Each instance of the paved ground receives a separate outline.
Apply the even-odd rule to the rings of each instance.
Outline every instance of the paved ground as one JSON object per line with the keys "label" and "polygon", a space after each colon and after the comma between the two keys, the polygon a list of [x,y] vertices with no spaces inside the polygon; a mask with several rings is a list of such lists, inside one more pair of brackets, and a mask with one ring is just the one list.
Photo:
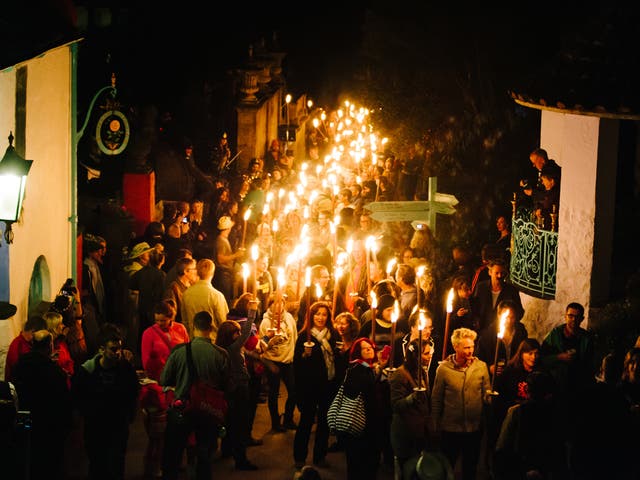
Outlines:
{"label": "paved ground", "polygon": [[[263,439],[264,445],[249,448],[247,457],[260,468],[256,471],[235,471],[232,458],[221,459],[219,450],[217,451],[213,469],[213,479],[274,480],[292,480],[296,472],[293,463],[293,442],[295,431],[288,431],[284,433],[270,433],[271,424],[266,404],[259,404],[253,431],[253,437]],[[140,413],[131,429],[126,465],[126,480],[143,480],[143,456],[146,443],[146,436],[142,422],[142,415]],[[67,450],[67,471],[69,480],[85,480],[87,473],[87,464],[82,444],[80,425],[72,433]],[[323,480],[346,480],[346,465],[343,453],[329,453],[327,459],[330,464],[330,468],[319,469]],[[391,472],[381,470],[376,480],[392,480],[393,476]],[[283,386],[282,403],[286,391]],[[299,421],[297,409],[295,421]]]}
{"label": "paved ground", "polygon": [[[232,458],[221,458],[219,448],[216,454],[213,469],[213,480],[221,479],[228,480],[291,480],[297,477],[293,459],[293,442],[295,431],[290,430],[283,433],[270,433],[271,423],[266,403],[258,405],[252,436],[263,440],[264,445],[248,448],[247,457],[260,468],[256,471],[235,471]],[[130,431],[129,446],[126,461],[125,480],[143,480],[143,457],[147,440],[142,421],[143,416],[140,412]],[[67,480],[85,480],[87,476],[87,463],[83,448],[81,427],[79,422],[70,437],[66,451]],[[328,453],[327,460],[330,464],[330,468],[319,468],[322,480],[346,480],[346,461],[343,453]],[[393,472],[380,468],[376,480],[393,480]],[[480,467],[476,480],[489,480],[488,474]],[[285,388],[282,386],[280,398],[280,412],[284,411]],[[460,471],[456,469],[456,480],[461,478]],[[298,422],[298,411],[296,410],[294,420]],[[188,480],[185,475],[181,480]],[[331,436],[330,443],[335,439]],[[309,450],[312,451],[312,442]],[[483,448],[481,454],[485,453]]]}

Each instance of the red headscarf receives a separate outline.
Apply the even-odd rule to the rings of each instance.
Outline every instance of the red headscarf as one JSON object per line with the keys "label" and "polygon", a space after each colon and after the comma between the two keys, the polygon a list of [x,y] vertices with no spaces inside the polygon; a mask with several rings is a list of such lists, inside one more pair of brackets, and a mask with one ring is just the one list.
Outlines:
{"label": "red headscarf", "polygon": [[[371,367],[372,365],[370,364],[361,357],[361,343],[365,342],[369,343],[375,352],[376,348],[375,344],[372,340],[367,337],[361,337],[356,340],[351,347],[350,352],[350,363],[355,363],[353,362],[364,364]],[[375,362],[375,356],[374,359]]]}

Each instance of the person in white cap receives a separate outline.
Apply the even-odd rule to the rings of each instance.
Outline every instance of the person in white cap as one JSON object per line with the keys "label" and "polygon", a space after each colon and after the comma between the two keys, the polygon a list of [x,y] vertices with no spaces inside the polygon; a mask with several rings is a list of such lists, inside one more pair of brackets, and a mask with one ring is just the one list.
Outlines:
{"label": "person in white cap", "polygon": [[240,248],[234,253],[228,238],[232,228],[235,222],[227,215],[220,217],[217,226],[219,233],[216,238],[216,256],[215,261],[216,269],[213,282],[214,287],[222,292],[228,304],[232,303],[234,299],[234,281],[235,263],[237,259],[241,259],[245,253],[245,248]]}

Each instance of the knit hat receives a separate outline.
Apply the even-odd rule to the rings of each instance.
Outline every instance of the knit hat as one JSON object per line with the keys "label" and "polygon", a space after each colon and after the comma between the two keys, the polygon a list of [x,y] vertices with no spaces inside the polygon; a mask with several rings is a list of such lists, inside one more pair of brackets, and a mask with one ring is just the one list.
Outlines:
{"label": "knit hat", "polygon": [[145,253],[153,251],[156,247],[152,247],[146,242],[142,242],[135,245],[129,254],[128,259],[131,260],[138,258]]}
{"label": "knit hat", "polygon": [[225,230],[230,229],[233,227],[234,223],[232,219],[228,216],[221,216],[216,227],[220,230]]}
{"label": "knit hat", "polygon": [[385,295],[380,296],[378,303],[377,310],[381,314],[385,309],[393,307],[394,303],[396,299],[391,295],[387,294],[383,294]]}

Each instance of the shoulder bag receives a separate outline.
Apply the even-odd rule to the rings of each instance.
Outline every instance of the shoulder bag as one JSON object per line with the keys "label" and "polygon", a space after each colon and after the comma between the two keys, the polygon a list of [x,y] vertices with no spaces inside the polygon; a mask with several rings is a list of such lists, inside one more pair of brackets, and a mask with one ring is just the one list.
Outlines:
{"label": "shoulder bag", "polygon": [[190,384],[185,410],[188,413],[195,416],[200,420],[212,423],[217,426],[221,426],[225,425],[226,417],[228,406],[224,391],[212,387],[203,381],[197,378],[193,361],[191,347],[191,341],[186,344],[186,353],[188,372]]}
{"label": "shoulder bag", "polygon": [[329,428],[332,433],[342,433],[354,436],[359,436],[364,433],[366,422],[366,414],[364,400],[361,392],[355,398],[351,398],[344,394],[344,382],[340,387],[329,408],[327,415],[327,420]]}

